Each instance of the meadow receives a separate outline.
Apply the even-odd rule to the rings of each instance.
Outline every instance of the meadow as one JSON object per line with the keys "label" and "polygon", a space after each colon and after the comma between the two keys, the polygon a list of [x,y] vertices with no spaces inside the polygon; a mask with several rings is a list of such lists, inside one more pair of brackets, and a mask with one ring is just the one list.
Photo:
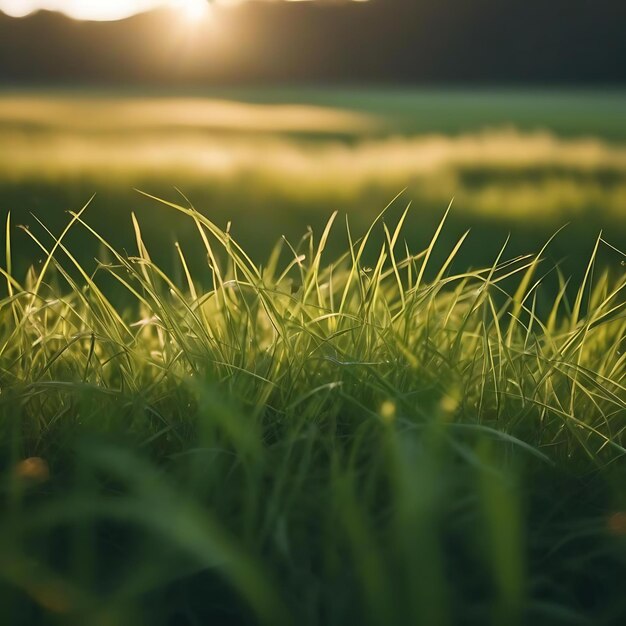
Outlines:
{"label": "meadow", "polygon": [[[16,224],[33,224],[33,213],[57,232],[63,225],[66,210],[77,210],[95,193],[91,222],[120,248],[132,246],[130,212],[136,212],[155,248],[169,251],[174,240],[187,241],[194,232],[134,192],[135,188],[177,202],[190,203],[224,228],[230,220],[236,236],[258,260],[265,258],[279,235],[296,240],[308,226],[320,229],[334,209],[350,216],[353,224],[365,229],[382,208],[404,188],[397,215],[409,201],[415,205],[405,235],[414,248],[423,248],[452,197],[455,201],[446,241],[451,244],[470,227],[482,233],[469,243],[461,263],[476,266],[490,262],[509,233],[514,233],[510,244],[517,253],[532,252],[566,223],[566,235],[553,243],[554,261],[569,261],[571,271],[582,270],[591,251],[593,235],[604,229],[614,246],[625,249],[626,239],[622,225],[626,195],[626,95],[622,92],[433,91],[309,89],[292,89],[220,91],[166,96],[141,92],[44,91],[6,91],[0,99],[0,202],[4,214],[11,209]],[[23,237],[17,249],[25,251],[23,270],[38,252]],[[75,245],[83,263],[93,259],[93,250],[82,254]],[[158,260],[171,268],[172,256]]]}
{"label": "meadow", "polygon": [[621,94],[462,94],[452,102],[445,92],[235,92],[164,99],[135,94],[4,94],[0,107],[0,198],[5,214],[4,292],[0,301],[0,609],[10,624],[178,625],[215,624],[425,624],[620,624],[626,616],[623,582],[626,565],[625,421],[626,415],[625,131]]}

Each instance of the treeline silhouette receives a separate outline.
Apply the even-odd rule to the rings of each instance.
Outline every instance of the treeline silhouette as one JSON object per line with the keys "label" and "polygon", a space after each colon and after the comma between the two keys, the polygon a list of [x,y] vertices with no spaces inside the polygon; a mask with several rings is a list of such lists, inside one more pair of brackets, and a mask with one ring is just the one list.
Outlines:
{"label": "treeline silhouette", "polygon": [[158,84],[246,84],[259,82],[368,83],[559,83],[613,84],[626,82],[626,0],[371,0],[367,2],[337,3],[250,2],[236,7],[217,9],[214,22],[195,31],[174,21],[170,12],[160,11],[113,23],[76,22],[57,14],[41,12],[19,21],[0,14],[0,80],[5,84],[43,82]]}

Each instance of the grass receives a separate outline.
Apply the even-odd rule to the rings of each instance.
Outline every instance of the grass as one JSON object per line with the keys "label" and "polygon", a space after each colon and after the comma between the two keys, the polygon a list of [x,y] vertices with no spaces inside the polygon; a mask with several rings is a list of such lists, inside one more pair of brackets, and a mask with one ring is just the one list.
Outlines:
{"label": "grass", "polygon": [[[0,522],[0,605],[11,624],[425,624],[616,624],[626,616],[622,587],[626,557],[626,498],[624,491],[626,277],[602,268],[595,262],[606,242],[599,236],[581,281],[571,286],[559,270],[542,262],[551,242],[537,255],[509,256],[506,245],[486,269],[454,273],[455,259],[469,237],[438,255],[445,217],[425,251],[415,254],[403,242],[407,211],[393,224],[384,211],[361,237],[346,224],[348,244],[342,256],[330,258],[325,248],[335,228],[336,214],[317,236],[311,231],[295,245],[282,239],[264,265],[257,265],[229,233],[189,206],[160,201],[194,226],[206,265],[192,272],[185,247],[177,245],[178,270],[166,274],[153,260],[137,219],[133,219],[136,253],[121,253],[89,225],[84,207],[57,236],[40,223],[27,231],[44,259],[20,281],[12,269],[13,228],[7,219],[6,294],[0,305],[0,414],[3,513]],[[86,270],[66,243],[75,229],[102,253],[96,271]]]}
{"label": "grass", "polygon": [[[469,226],[482,235],[469,239],[458,260],[460,269],[490,264],[507,234],[513,230],[511,255],[533,249],[562,225],[570,222],[567,237],[557,239],[549,251],[555,263],[567,257],[566,273],[582,277],[592,244],[588,233],[603,230],[613,246],[626,249],[626,234],[621,226],[626,199],[625,98],[624,91],[431,90],[308,88],[228,90],[179,94],[125,90],[0,90],[0,211],[3,222],[9,210],[16,224],[34,224],[31,212],[55,231],[63,227],[66,209],[77,207],[95,191],[98,195],[90,223],[118,249],[133,247],[132,230],[115,227],[133,211],[141,218],[145,236],[153,242],[153,260],[170,273],[178,263],[171,247],[175,238],[188,250],[190,267],[196,265],[193,228],[130,192],[137,187],[179,203],[178,187],[222,229],[232,220],[236,236],[257,264],[268,256],[278,233],[296,241],[306,224],[321,230],[330,209],[348,213],[355,228],[365,231],[380,209],[402,187],[418,209],[406,224],[405,235],[411,249],[423,249],[444,205],[455,196],[455,208],[440,242],[451,247]],[[38,257],[39,249],[22,244],[14,246],[14,265],[20,274]],[[81,264],[91,264],[94,250],[71,237],[72,250]],[[340,255],[346,243],[327,242],[332,255]]]}
{"label": "grass", "polygon": [[[196,104],[204,99],[270,107],[287,105],[336,110],[377,119],[383,123],[370,128],[370,134],[379,135],[390,131],[407,136],[433,133],[451,135],[480,131],[486,128],[514,127],[523,132],[548,131],[559,137],[596,137],[618,143],[626,139],[626,124],[622,113],[626,99],[626,91],[622,88],[513,88],[395,87],[320,86],[266,87],[259,85],[252,88],[194,89],[168,89],[165,97],[162,89],[136,88],[131,86],[111,88],[76,88],[24,87],[0,89],[3,101],[20,98],[40,102],[34,110],[41,109],[48,102],[70,100],[75,108],[95,101],[107,106],[142,101],[153,107],[151,101],[172,102],[183,100]],[[48,126],[55,118],[55,111],[37,120],[38,125]],[[72,128],[85,122],[65,118],[65,127]],[[338,135],[350,135],[356,128],[343,126]],[[29,105],[25,112],[17,114],[24,121],[32,110]],[[15,110],[12,115],[0,115],[4,123],[16,115]],[[194,114],[190,110],[187,114],[187,127]],[[137,125],[144,126],[146,118],[138,118]],[[87,111],[86,119],[93,119],[93,115]],[[326,127],[326,134],[332,134],[333,129]],[[107,125],[102,119],[97,123]],[[246,124],[256,124],[252,119]]]}

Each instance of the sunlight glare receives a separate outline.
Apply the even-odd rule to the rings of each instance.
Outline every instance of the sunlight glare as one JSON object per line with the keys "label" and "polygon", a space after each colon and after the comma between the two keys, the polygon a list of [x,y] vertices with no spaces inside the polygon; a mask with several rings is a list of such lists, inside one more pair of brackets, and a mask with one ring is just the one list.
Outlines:
{"label": "sunlight glare", "polygon": [[182,0],[181,5],[182,15],[185,20],[192,23],[196,23],[204,20],[208,18],[210,13],[210,8],[208,0]]}
{"label": "sunlight glare", "polygon": [[[0,0],[0,11],[14,17],[24,17],[39,10],[57,11],[79,20],[93,20],[102,21],[124,19],[135,14],[163,8],[170,8],[189,22],[196,23],[202,21],[210,15],[211,5],[210,0]],[[217,0],[224,4],[230,4],[221,0]]]}

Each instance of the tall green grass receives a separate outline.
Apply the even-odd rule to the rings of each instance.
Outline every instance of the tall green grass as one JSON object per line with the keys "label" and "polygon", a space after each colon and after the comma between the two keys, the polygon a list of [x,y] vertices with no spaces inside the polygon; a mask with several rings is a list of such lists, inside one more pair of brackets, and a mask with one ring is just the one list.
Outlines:
{"label": "tall green grass", "polygon": [[[178,245],[179,271],[170,276],[153,263],[138,222],[133,219],[137,250],[132,255],[118,251],[90,227],[83,208],[57,236],[43,225],[26,231],[43,252],[43,263],[21,280],[12,273],[11,222],[7,219],[6,294],[0,305],[0,393],[3,515],[0,524],[0,604],[13,623],[148,624],[416,624],[615,623],[626,614],[621,586],[626,560],[626,498],[622,490],[625,417],[626,277],[596,268],[595,258],[604,241],[599,237],[583,280],[574,288],[556,268],[544,266],[541,254],[508,258],[506,244],[490,267],[456,274],[451,270],[468,234],[433,268],[433,259],[445,217],[427,249],[415,255],[403,242],[404,213],[396,224],[386,224],[386,211],[359,237],[345,224],[349,245],[341,258],[326,259],[325,248],[337,220],[334,214],[319,237],[310,232],[295,246],[282,239],[264,265],[256,265],[231,235],[191,207],[165,203],[195,225],[206,262],[205,272],[192,276],[186,252]],[[84,268],[64,241],[72,229],[81,229],[102,257],[94,273]]]}

